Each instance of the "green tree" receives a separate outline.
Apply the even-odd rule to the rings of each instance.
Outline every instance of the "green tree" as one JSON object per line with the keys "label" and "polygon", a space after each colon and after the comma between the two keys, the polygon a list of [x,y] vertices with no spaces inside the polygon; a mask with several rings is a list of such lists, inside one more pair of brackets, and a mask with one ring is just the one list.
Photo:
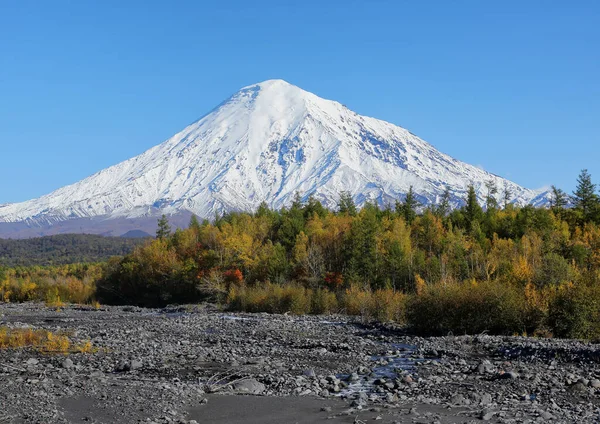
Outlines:
{"label": "green tree", "polygon": [[356,206],[351,195],[348,191],[344,191],[340,193],[340,198],[338,204],[338,212],[342,214],[346,214],[350,216],[356,216],[357,212]]}
{"label": "green tree", "polygon": [[416,210],[420,203],[417,199],[412,186],[410,186],[404,200],[401,204],[396,203],[396,212],[403,217],[408,224],[412,224],[417,215]]}
{"label": "green tree", "polygon": [[189,228],[192,229],[197,232],[199,231],[201,226],[196,215],[194,214],[193,214],[190,219]]}
{"label": "green tree", "polygon": [[158,227],[156,233],[156,238],[161,240],[166,238],[167,237],[171,234],[171,228],[169,224],[168,220],[165,214],[164,213],[158,221]]}
{"label": "green tree", "polygon": [[270,216],[271,215],[271,211],[266,201],[262,201],[256,211],[255,216],[260,217],[266,216]]}
{"label": "green tree", "polygon": [[553,185],[551,187],[551,193],[550,206],[552,210],[556,212],[562,209],[567,206],[568,202],[568,198],[566,193],[561,189]]}
{"label": "green tree", "polygon": [[599,205],[599,199],[597,194],[595,193],[596,189],[596,185],[592,183],[590,174],[588,173],[587,169],[583,169],[580,174],[577,180],[577,185],[572,197],[575,207],[581,210],[585,221],[590,221],[597,212]]}
{"label": "green tree", "polygon": [[507,208],[510,203],[513,193],[512,191],[506,182],[504,183],[503,196],[503,205],[504,209],[508,209]]}
{"label": "green tree", "polygon": [[478,202],[477,195],[475,189],[473,185],[469,185],[467,195],[466,204],[463,209],[463,213],[465,217],[467,226],[470,230],[475,222],[480,222],[483,216],[483,212],[482,208]]}
{"label": "green tree", "polygon": [[438,205],[434,207],[434,211],[435,215],[441,218],[446,217],[449,213],[451,209],[450,204],[450,198],[451,196],[449,187],[446,188]]}
{"label": "green tree", "polygon": [[486,198],[486,208],[487,210],[496,209],[498,208],[498,202],[496,198],[497,192],[498,194],[498,189],[494,181],[490,180],[491,181],[486,182],[487,193]]}
{"label": "green tree", "polygon": [[306,219],[310,218],[316,213],[318,216],[323,217],[327,214],[327,210],[325,208],[318,199],[317,199],[311,194],[308,199],[307,203],[304,207],[304,215]]}

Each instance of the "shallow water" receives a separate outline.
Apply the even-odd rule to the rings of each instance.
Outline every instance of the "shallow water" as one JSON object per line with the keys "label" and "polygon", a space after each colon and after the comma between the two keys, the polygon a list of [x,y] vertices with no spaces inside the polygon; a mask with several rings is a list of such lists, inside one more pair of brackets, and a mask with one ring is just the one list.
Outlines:
{"label": "shallow water", "polygon": [[[415,364],[418,360],[411,357],[416,349],[415,346],[403,344],[390,344],[388,350],[394,353],[377,356],[372,356],[371,360],[377,364],[372,370],[371,374],[364,376],[360,376],[359,380],[354,382],[350,382],[348,387],[338,393],[338,396],[351,396],[363,392],[368,394],[377,393],[377,386],[374,382],[378,379],[383,378],[387,380],[393,380],[407,373],[414,375],[416,368]],[[347,381],[349,374],[341,374],[336,377],[342,380]]]}

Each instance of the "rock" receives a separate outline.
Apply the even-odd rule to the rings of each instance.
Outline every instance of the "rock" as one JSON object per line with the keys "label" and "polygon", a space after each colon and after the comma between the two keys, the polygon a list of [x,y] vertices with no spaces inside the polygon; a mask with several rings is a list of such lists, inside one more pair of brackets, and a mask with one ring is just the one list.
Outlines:
{"label": "rock", "polygon": [[598,379],[593,379],[589,381],[589,386],[593,388],[600,388],[600,380]]}
{"label": "rock", "polygon": [[67,369],[71,369],[74,365],[73,361],[69,358],[66,358],[61,364],[62,368]]}
{"label": "rock", "polygon": [[545,411],[541,411],[540,413],[540,417],[547,421],[555,418],[550,412]]}
{"label": "rock", "polygon": [[142,368],[143,366],[142,362],[139,360],[132,360],[130,364],[130,370],[136,370]]}
{"label": "rock", "polygon": [[569,390],[571,393],[580,395],[582,394],[586,394],[588,391],[587,387],[582,384],[583,383],[577,382],[569,387]]}
{"label": "rock", "polygon": [[494,367],[489,360],[483,360],[478,366],[476,371],[480,374],[493,373],[494,371]]}
{"label": "rock", "polygon": [[513,371],[509,371],[507,372],[501,373],[499,376],[499,378],[504,379],[515,379],[519,378],[519,374]]}
{"label": "rock", "polygon": [[315,373],[314,369],[308,369],[304,371],[304,376],[311,378],[315,378],[316,377],[316,373]]}
{"label": "rock", "polygon": [[114,370],[116,372],[127,372],[131,370],[131,366],[129,362],[124,360],[121,360],[116,366]]}
{"label": "rock", "polygon": [[33,358],[30,358],[24,363],[28,366],[35,366],[39,364],[39,361],[37,359]]}
{"label": "rock", "polygon": [[237,392],[251,394],[262,394],[265,390],[265,385],[255,379],[251,378],[252,379],[247,379],[240,381],[236,383],[232,386],[233,390]]}
{"label": "rock", "polygon": [[397,394],[391,393],[387,393],[386,396],[386,402],[389,403],[395,403],[399,401]]}
{"label": "rock", "polygon": [[486,406],[491,404],[492,402],[492,396],[488,393],[483,393],[482,395],[481,393],[480,403],[482,406]]}
{"label": "rock", "polygon": [[450,403],[451,405],[460,406],[467,405],[471,402],[467,399],[461,394],[456,394],[450,398]]}
{"label": "rock", "polygon": [[496,413],[497,412],[484,410],[484,411],[481,412],[480,417],[483,421],[489,421],[493,418]]}
{"label": "rock", "polygon": [[589,384],[589,380],[584,378],[579,378],[578,381],[580,383],[584,385],[584,386],[588,386]]}

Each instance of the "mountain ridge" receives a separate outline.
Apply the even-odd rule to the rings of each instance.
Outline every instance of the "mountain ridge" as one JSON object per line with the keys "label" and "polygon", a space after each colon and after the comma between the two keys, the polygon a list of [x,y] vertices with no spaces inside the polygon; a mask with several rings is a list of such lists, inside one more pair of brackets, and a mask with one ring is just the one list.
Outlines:
{"label": "mountain ridge", "polygon": [[161,214],[193,213],[202,218],[211,218],[216,213],[238,210],[254,210],[263,200],[276,209],[288,205],[297,191],[305,196],[313,195],[329,207],[334,208],[341,191],[349,191],[358,205],[370,200],[385,205],[403,197],[411,185],[424,205],[437,202],[447,186],[450,190],[453,204],[460,205],[469,184],[474,184],[480,201],[486,196],[485,184],[491,180],[502,191],[506,186],[513,194],[511,201],[517,204],[544,204],[548,194],[543,190],[530,190],[438,151],[430,144],[403,128],[375,118],[359,115],[338,102],[324,99],[282,80],[269,80],[242,88],[212,110],[167,140],[132,158],[102,170],[82,180],[32,200],[0,206],[0,223],[25,223],[30,226],[50,227],[58,222],[79,218],[131,219]]}

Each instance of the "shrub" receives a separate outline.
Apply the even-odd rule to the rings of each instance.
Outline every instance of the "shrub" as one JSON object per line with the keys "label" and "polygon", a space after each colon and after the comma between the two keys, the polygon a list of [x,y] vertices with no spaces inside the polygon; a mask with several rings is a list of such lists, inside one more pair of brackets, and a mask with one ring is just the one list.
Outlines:
{"label": "shrub", "polygon": [[561,285],[557,290],[550,302],[549,309],[548,325],[555,336],[562,337],[593,339],[600,339],[600,287],[594,285],[576,284],[569,283]]}
{"label": "shrub", "polygon": [[404,323],[405,321],[406,306],[407,296],[400,292],[389,289],[379,289],[372,293],[371,310],[370,315],[379,321],[384,322],[393,321],[399,323]]}
{"label": "shrub", "polygon": [[317,289],[312,292],[311,313],[316,314],[322,314],[333,313],[337,311],[338,307],[338,301],[335,293],[325,289]]}
{"label": "shrub", "polygon": [[443,335],[448,333],[461,334],[474,334],[486,331],[496,334],[509,334],[520,333],[525,330],[526,306],[524,297],[521,291],[510,285],[496,282],[476,283],[469,283],[427,286],[420,295],[414,296],[410,301],[407,313],[408,322],[418,333]]}
{"label": "shrub", "polygon": [[342,302],[343,308],[348,315],[357,315],[369,319],[373,308],[371,304],[372,300],[371,291],[359,288],[357,284],[354,284],[344,291],[342,298]]}
{"label": "shrub", "polygon": [[3,326],[0,329],[0,349],[10,349],[33,348],[43,353],[60,353],[64,354],[77,352],[80,353],[92,353],[96,351],[91,342],[87,341],[79,343],[73,343],[66,334],[54,333],[43,329],[21,328],[10,328]]}
{"label": "shrub", "polygon": [[310,313],[312,304],[312,291],[296,284],[281,285],[277,284],[265,283],[265,284],[246,287],[231,287],[227,297],[227,304],[229,309],[241,311],[252,312],[284,313],[289,312],[297,315]]}

